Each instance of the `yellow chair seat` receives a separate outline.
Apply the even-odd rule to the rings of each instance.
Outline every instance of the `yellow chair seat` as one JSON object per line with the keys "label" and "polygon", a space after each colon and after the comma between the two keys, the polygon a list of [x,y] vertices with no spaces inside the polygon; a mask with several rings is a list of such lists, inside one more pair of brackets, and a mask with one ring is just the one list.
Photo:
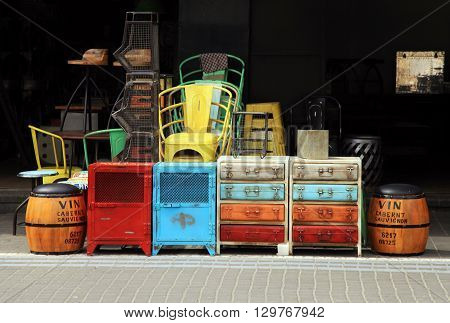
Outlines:
{"label": "yellow chair seat", "polygon": [[218,138],[219,136],[213,133],[178,133],[170,135],[166,138],[165,145],[193,145],[197,144],[202,145],[216,145],[218,142]]}

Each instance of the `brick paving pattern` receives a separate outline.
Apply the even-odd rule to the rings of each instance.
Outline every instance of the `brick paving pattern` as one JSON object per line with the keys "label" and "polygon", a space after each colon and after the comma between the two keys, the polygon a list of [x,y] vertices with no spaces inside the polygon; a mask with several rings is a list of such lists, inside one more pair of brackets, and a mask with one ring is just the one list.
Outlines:
{"label": "brick paving pattern", "polygon": [[350,258],[251,256],[225,256],[217,257],[186,255],[150,257],[121,255],[87,257],[82,255],[62,256],[49,256],[2,254],[0,258],[0,302],[207,302],[395,302],[450,302],[450,260],[442,260],[407,258],[402,259],[382,258]]}
{"label": "brick paving pattern", "polygon": [[12,215],[0,215],[0,302],[450,302],[450,219],[447,209],[432,210],[430,237],[425,254],[421,256],[401,258],[395,257],[384,258],[365,250],[363,258],[356,258],[354,251],[330,251],[298,250],[295,257],[276,257],[273,250],[252,250],[240,249],[224,250],[223,255],[215,257],[207,256],[205,250],[183,251],[166,250],[158,257],[146,257],[136,249],[100,251],[90,258],[83,253],[69,256],[42,256],[29,254],[23,229],[19,229],[19,236],[11,236],[11,225]]}

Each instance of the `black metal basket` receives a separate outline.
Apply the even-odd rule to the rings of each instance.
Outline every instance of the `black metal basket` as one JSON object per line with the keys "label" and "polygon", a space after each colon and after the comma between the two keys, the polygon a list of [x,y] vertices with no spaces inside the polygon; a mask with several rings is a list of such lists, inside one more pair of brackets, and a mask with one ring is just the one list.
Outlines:
{"label": "black metal basket", "polygon": [[158,13],[150,12],[127,12],[122,43],[121,45],[114,54],[116,58],[126,70],[129,73],[141,71],[159,71],[159,48],[158,25]]}

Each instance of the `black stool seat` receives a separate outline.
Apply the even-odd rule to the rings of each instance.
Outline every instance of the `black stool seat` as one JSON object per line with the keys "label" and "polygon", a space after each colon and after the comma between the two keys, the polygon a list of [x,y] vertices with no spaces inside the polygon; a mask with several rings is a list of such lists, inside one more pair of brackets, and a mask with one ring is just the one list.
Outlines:
{"label": "black stool seat", "polygon": [[34,188],[30,196],[39,197],[56,197],[75,196],[83,194],[81,190],[74,186],[69,184],[64,184],[55,183],[51,184],[46,184],[40,185]]}
{"label": "black stool seat", "polygon": [[409,184],[397,183],[389,184],[379,186],[374,190],[374,195],[378,197],[398,197],[406,199],[411,198],[419,198],[425,196],[421,188],[417,186]]}

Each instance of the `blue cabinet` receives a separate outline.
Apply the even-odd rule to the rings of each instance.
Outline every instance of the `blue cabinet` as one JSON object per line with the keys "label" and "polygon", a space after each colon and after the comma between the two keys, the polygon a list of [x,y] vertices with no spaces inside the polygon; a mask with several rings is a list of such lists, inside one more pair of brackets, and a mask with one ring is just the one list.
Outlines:
{"label": "blue cabinet", "polygon": [[197,245],[206,247],[211,256],[215,254],[216,234],[216,163],[208,163],[195,164],[189,163],[167,163],[163,162],[155,165],[153,169],[154,174],[153,181],[153,221],[152,254],[156,255],[163,246],[193,246]]}
{"label": "blue cabinet", "polygon": [[358,185],[332,184],[293,184],[293,188],[292,195],[294,201],[335,201],[356,202],[358,198]]}
{"label": "blue cabinet", "polygon": [[270,184],[248,183],[222,183],[220,186],[220,198],[223,200],[252,200],[283,201],[285,197],[285,188],[284,184]]}

